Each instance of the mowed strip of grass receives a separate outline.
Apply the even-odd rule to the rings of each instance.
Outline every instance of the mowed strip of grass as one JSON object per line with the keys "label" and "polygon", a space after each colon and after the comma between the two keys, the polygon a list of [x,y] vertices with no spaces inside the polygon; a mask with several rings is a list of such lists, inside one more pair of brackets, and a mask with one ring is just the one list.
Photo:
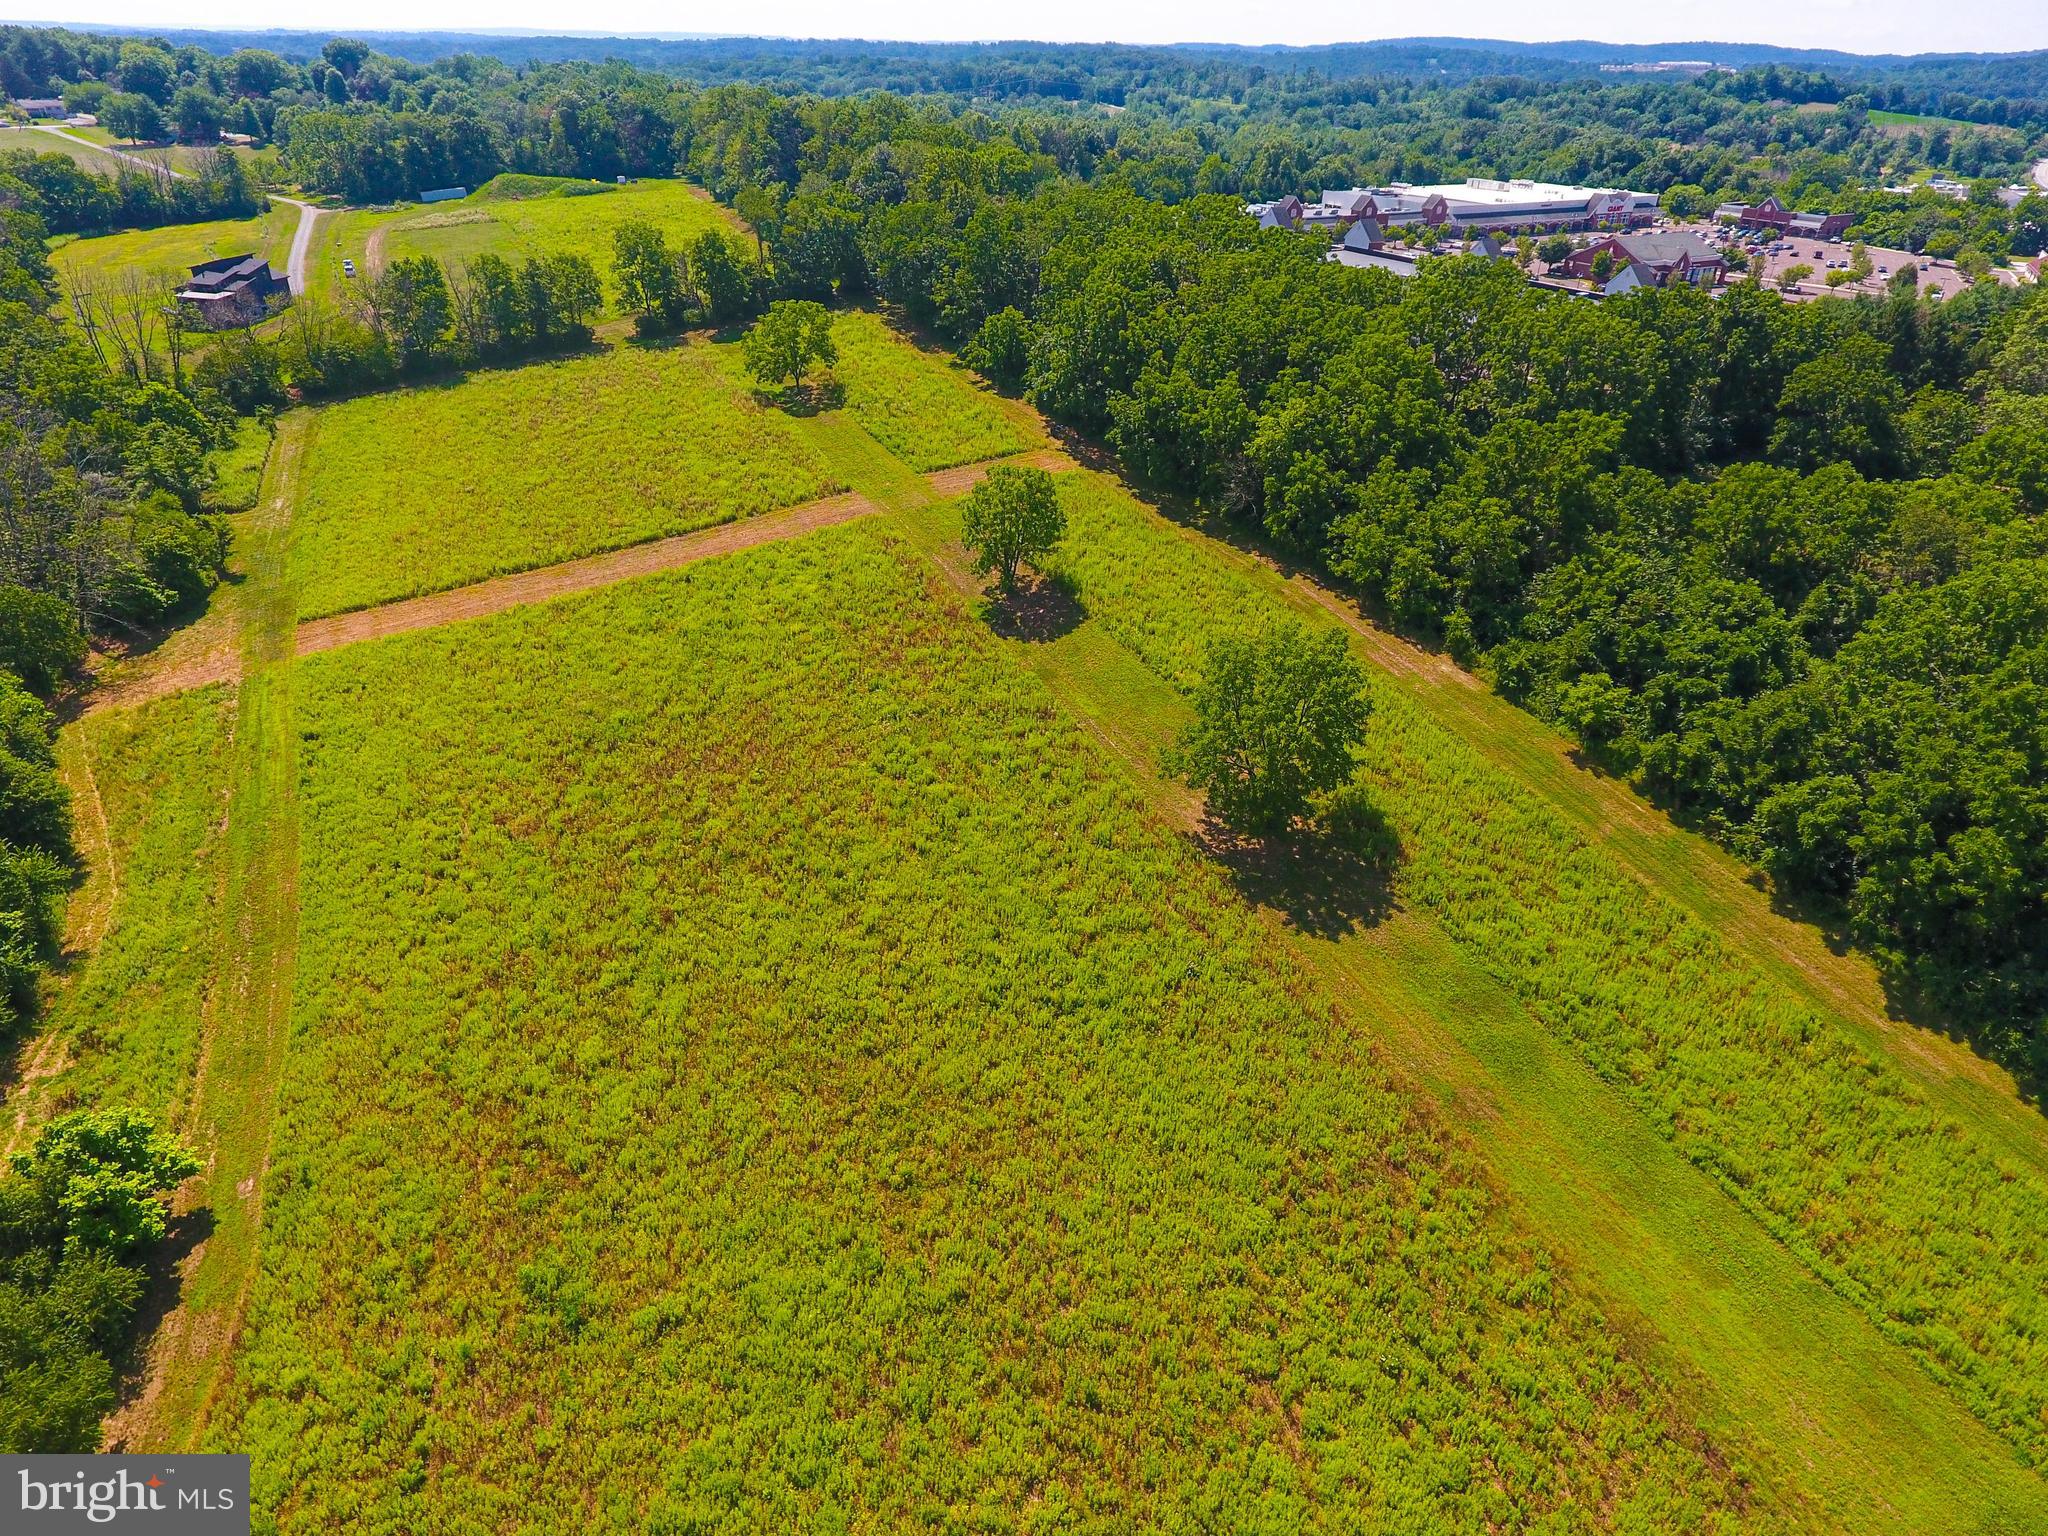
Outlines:
{"label": "mowed strip of grass", "polygon": [[[623,186],[527,176],[501,176],[464,199],[430,205],[390,222],[383,242],[386,260],[418,254],[436,257],[453,273],[480,255],[496,254],[516,263],[529,257],[579,254],[589,258],[605,282],[607,318],[618,314],[611,270],[616,230],[629,222],[647,222],[660,229],[678,254],[707,230],[744,234],[733,215],[695,187],[681,181],[641,180]],[[750,254],[753,237],[745,235]]]}
{"label": "mowed strip of grass", "polygon": [[291,1059],[269,1177],[261,1268],[235,1377],[205,1440],[254,1453],[258,1518],[285,1530],[889,1529],[1038,1523],[1064,1529],[1738,1530],[1754,1525],[1726,1448],[1703,1444],[1506,1218],[1497,1200],[1201,860],[1155,823],[1074,726],[872,527],[849,527],[549,606],[301,661],[301,917]]}
{"label": "mowed strip of grass", "polygon": [[[1811,1507],[1815,1523],[1838,1536],[1963,1536],[2031,1530],[2048,1491],[1977,1418],[1929,1379],[1911,1352],[1885,1337],[1861,1307],[1831,1290],[1682,1155],[1425,915],[1378,903],[1313,863],[1257,862],[1233,876],[1282,940],[1309,965],[1344,1013],[1381,1033],[1407,1080],[1427,1086],[1477,1146],[1543,1240],[1592,1293],[1609,1323],[1680,1381],[1694,1420],[1710,1434],[1747,1442],[1758,1499],[1791,1522]],[[1200,816],[1200,797],[1161,773],[1159,756],[1193,715],[1185,700],[1096,621],[1083,615],[1077,624],[1004,644],[1119,761],[1162,814],[1186,826]],[[967,578],[956,503],[914,511],[904,525],[954,581]]]}
{"label": "mowed strip of grass", "polygon": [[[1995,1153],[1841,1024],[1723,943],[1690,913],[1646,888],[1553,810],[1383,682],[1363,767],[1406,847],[1401,889],[1517,1000],[1825,1281],[1860,1306],[2033,1466],[2048,1455],[2048,1186],[2033,1168]],[[1051,564],[1093,617],[1178,690],[1192,686],[1212,637],[1256,630],[1288,610],[1275,585],[1252,580],[1160,521],[1104,476],[1062,477],[1069,533]]]}
{"label": "mowed strip of grass", "polygon": [[86,899],[104,904],[104,925],[51,988],[39,1032],[65,1064],[53,1078],[33,1085],[45,1114],[80,1105],[130,1105],[175,1122],[184,1111],[199,1053],[202,1020],[213,973],[213,936],[218,919],[219,855],[234,690],[216,686],[127,709],[89,713],[64,727],[63,757],[78,819],[106,827]]}
{"label": "mowed strip of grass", "polygon": [[821,496],[843,489],[782,413],[756,405],[735,382],[723,348],[682,342],[660,348],[621,347],[574,358],[473,375],[458,383],[366,397],[321,409],[314,422],[306,483],[294,518],[293,545],[299,617],[312,618],[438,590],[699,528]]}
{"label": "mowed strip of grass", "polygon": [[1018,429],[993,396],[975,387],[972,375],[955,362],[923,352],[893,332],[877,315],[864,311],[848,311],[835,319],[833,334],[838,356],[831,373],[843,391],[845,411],[897,458],[914,470],[928,472],[1020,452],[1041,445]]}

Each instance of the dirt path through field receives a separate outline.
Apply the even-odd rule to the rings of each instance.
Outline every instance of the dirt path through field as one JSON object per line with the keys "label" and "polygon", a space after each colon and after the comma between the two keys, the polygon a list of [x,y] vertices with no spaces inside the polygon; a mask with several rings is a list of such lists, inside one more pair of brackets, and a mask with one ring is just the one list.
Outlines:
{"label": "dirt path through field", "polygon": [[482,583],[306,622],[297,627],[295,652],[302,657],[360,641],[481,617],[661,571],[828,527],[874,513],[877,509],[866,497],[850,493],[682,535],[488,580]]}

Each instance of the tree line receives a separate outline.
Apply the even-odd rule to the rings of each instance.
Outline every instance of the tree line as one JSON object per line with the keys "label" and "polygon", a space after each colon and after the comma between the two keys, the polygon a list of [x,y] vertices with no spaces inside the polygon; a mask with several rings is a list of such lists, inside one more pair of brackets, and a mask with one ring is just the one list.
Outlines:
{"label": "tree line", "polygon": [[[51,699],[68,688],[91,633],[134,634],[195,603],[218,580],[224,549],[220,527],[201,510],[207,450],[223,442],[234,417],[223,403],[179,381],[111,369],[50,315],[55,296],[41,220],[19,207],[0,212],[0,1041],[18,1041],[59,944],[62,902],[75,866],[69,797],[57,774]],[[126,1346],[145,1287],[144,1254],[165,1231],[164,1195],[199,1165],[141,1116],[119,1108],[60,1115],[0,1177],[0,1452],[92,1450],[115,1397],[115,1362]]]}

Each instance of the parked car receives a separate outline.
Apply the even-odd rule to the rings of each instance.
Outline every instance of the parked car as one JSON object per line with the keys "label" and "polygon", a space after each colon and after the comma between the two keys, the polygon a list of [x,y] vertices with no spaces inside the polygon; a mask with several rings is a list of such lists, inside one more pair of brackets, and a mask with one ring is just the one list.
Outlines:
{"label": "parked car", "polygon": [[355,265],[352,259],[344,259],[342,264],[344,276],[352,279],[356,274],[356,270]]}

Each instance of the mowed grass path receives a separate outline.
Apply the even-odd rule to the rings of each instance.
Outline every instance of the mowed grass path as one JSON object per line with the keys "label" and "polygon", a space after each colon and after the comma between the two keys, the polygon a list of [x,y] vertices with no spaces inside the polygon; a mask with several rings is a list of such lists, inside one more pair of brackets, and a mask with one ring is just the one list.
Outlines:
{"label": "mowed grass path", "polygon": [[1215,873],[1146,814],[1125,781],[884,534],[855,525],[560,603],[300,661],[302,909],[291,1052],[267,1192],[262,1260],[241,1354],[206,1443],[255,1453],[258,1513],[284,1530],[878,1529],[1039,1521],[1065,1529],[1748,1529],[1726,1447],[1705,1447],[1511,1223],[1462,1155],[1394,1092],[1366,1042],[1284,963]]}
{"label": "mowed grass path", "polygon": [[783,413],[757,405],[736,379],[729,348],[681,344],[658,348],[627,347],[470,377],[459,383],[372,396],[323,408],[314,418],[307,482],[293,521],[298,617],[311,618],[434,591],[693,529],[829,494],[841,488]]}
{"label": "mowed grass path", "polygon": [[[2010,1160],[1925,1095],[1852,1031],[1731,949],[1681,907],[1648,891],[1548,806],[1432,720],[1397,688],[1381,684],[1366,770],[1408,848],[1403,898],[1439,924],[1471,962],[1619,1093],[1650,1126],[1952,1391],[2027,1458],[2039,1456],[2042,1436],[2044,1276],[2048,1276],[2048,1190],[2033,1169]],[[1176,692],[1193,682],[1209,635],[1252,630],[1289,610],[1292,593],[1271,573],[1245,573],[1205,541],[1171,528],[1100,476],[1063,481],[1070,533],[1053,563],[1088,613]],[[1333,621],[1305,603],[1311,622]]]}

